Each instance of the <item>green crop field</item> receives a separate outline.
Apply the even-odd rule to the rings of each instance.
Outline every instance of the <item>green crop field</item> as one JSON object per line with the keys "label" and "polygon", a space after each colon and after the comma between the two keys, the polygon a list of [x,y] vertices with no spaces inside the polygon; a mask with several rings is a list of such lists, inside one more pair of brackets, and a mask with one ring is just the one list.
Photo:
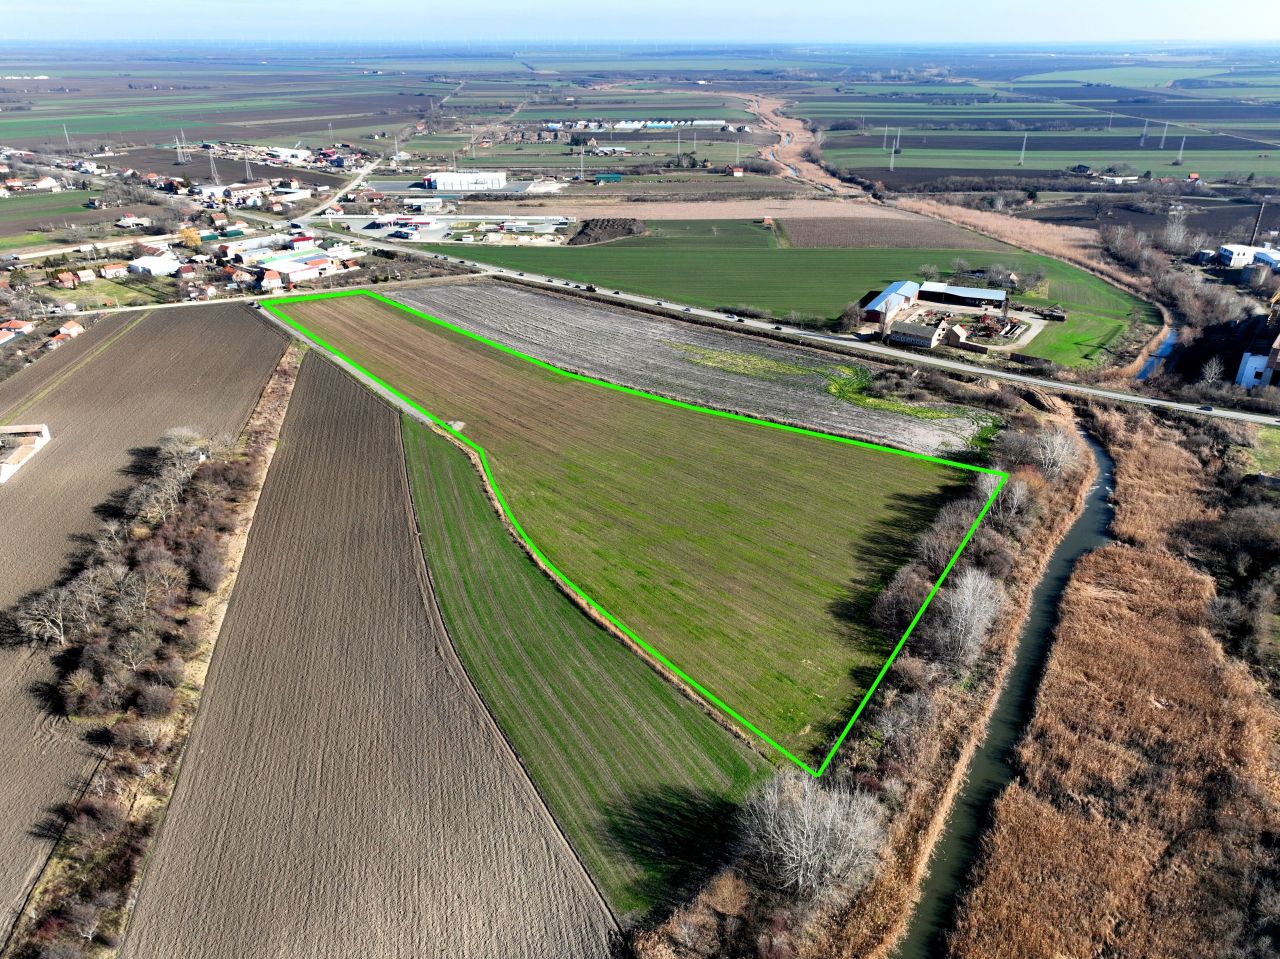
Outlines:
{"label": "green crop field", "polygon": [[698,412],[588,383],[518,358],[416,313],[365,295],[276,302],[290,319],[443,420],[487,452],[489,466],[513,518],[550,561],[586,595],[748,724],[797,757],[823,757],[865,694],[899,638],[880,635],[866,621],[867,604],[908,557],[915,537],[971,474],[952,465]]}
{"label": "green crop field", "polygon": [[54,193],[22,193],[0,199],[0,224],[18,219],[27,219],[32,217],[47,216],[53,217],[85,212],[85,205],[93,194],[87,190],[67,190]]}
{"label": "green crop field", "polygon": [[[1106,359],[1107,349],[1134,327],[1157,323],[1147,305],[1095,276],[1051,258],[1010,249],[1006,252],[953,249],[813,249],[777,248],[771,231],[753,223],[726,221],[666,221],[653,223],[649,234],[603,245],[533,249],[478,246],[467,249],[466,257],[516,270],[540,273],[709,308],[748,306],[783,315],[791,311],[832,317],[848,303],[895,280],[916,277],[921,266],[929,263],[946,271],[954,258],[962,258],[975,267],[997,262],[1024,273],[1039,269],[1047,276],[1047,286],[1017,299],[1032,305],[1060,304],[1068,310],[1069,320],[1053,325],[1021,351],[1069,366],[1093,365]],[[431,248],[456,255],[458,245],[442,244]]]}
{"label": "green crop field", "polygon": [[[674,894],[722,851],[724,819],[751,783],[770,767],[668,684],[632,652],[585,617],[529,559],[507,533],[483,491],[481,478],[460,450],[414,418],[404,418],[406,456],[424,552],[449,633],[471,677],[555,816],[615,909],[624,914],[642,914]],[[661,827],[644,836],[648,818],[677,827],[664,838]]]}
{"label": "green crop field", "polygon": [[1272,427],[1264,427],[1258,431],[1258,442],[1256,447],[1249,451],[1257,471],[1271,475],[1280,475],[1280,428]]}

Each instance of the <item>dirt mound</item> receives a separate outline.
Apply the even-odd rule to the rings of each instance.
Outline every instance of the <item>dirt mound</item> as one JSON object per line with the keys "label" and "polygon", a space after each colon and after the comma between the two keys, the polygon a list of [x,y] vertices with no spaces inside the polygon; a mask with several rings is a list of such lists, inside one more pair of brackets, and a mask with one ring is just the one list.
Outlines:
{"label": "dirt mound", "polygon": [[645,225],[642,220],[625,218],[594,218],[583,221],[578,232],[568,241],[568,245],[587,245],[644,233]]}

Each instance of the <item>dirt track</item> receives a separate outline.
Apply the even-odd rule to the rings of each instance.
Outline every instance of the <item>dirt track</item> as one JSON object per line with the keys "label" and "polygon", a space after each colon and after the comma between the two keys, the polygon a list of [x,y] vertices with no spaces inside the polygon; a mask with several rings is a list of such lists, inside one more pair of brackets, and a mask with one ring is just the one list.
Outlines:
{"label": "dirt track", "polygon": [[963,448],[977,427],[967,418],[927,420],[861,407],[833,397],[820,377],[748,376],[691,361],[690,349],[729,351],[766,362],[823,366],[841,362],[816,352],[583,301],[549,295],[499,283],[396,289],[393,298],[548,362],[619,383],[691,401],[815,427],[931,454]]}
{"label": "dirt track", "polygon": [[461,672],[420,575],[420,551],[411,532],[397,415],[328,362],[314,356],[304,364],[258,510],[174,800],[150,865],[122,954],[130,959],[424,957],[598,957],[606,954],[609,916]]}
{"label": "dirt track", "polygon": [[[285,343],[242,306],[158,311],[132,326],[139,313],[113,316],[76,341],[0,383],[0,421],[49,423],[54,440],[0,490],[0,611],[27,593],[56,581],[80,536],[94,532],[101,522],[94,510],[129,483],[130,450],[152,445],[172,426],[191,426],[206,432],[236,432],[245,420]],[[4,648],[0,650],[0,824],[0,936],[6,933],[50,845],[30,833],[50,807],[70,799],[91,759],[76,729],[38,705],[29,688],[52,677],[46,652]]]}

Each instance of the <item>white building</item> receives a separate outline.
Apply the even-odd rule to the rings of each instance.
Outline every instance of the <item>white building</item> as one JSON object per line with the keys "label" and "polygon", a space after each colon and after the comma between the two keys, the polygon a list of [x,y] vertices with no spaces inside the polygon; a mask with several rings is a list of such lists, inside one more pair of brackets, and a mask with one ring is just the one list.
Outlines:
{"label": "white building", "polygon": [[1268,244],[1261,247],[1239,244],[1223,244],[1218,251],[1218,260],[1221,265],[1230,268],[1242,268],[1252,264],[1259,253],[1271,252]]}
{"label": "white building", "polygon": [[156,256],[150,255],[142,256],[130,261],[128,265],[129,273],[146,274],[156,276],[171,276],[177,272],[182,264],[174,257],[168,254]]}
{"label": "white building", "polygon": [[456,172],[445,171],[428,174],[424,179],[424,184],[428,189],[451,191],[481,191],[506,189],[507,183],[507,175],[505,171],[478,171]]}

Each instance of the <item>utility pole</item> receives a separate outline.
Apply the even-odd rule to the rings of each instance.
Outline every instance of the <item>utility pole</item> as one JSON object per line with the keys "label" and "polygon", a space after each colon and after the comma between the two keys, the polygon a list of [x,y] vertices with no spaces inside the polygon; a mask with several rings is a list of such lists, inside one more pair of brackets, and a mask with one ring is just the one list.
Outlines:
{"label": "utility pole", "polygon": [[882,140],[882,151],[886,150],[888,145],[888,137],[889,127],[885,125]]}
{"label": "utility pole", "polygon": [[209,154],[210,163],[211,177],[215,186],[222,186],[221,181],[217,171],[214,159],[214,155],[211,150]]}
{"label": "utility pole", "polygon": [[1114,113],[1109,113],[1108,123],[1107,128],[1108,132],[1112,130],[1112,124],[1114,117]]}
{"label": "utility pole", "polygon": [[740,165],[740,137],[736,140],[735,153],[735,165]]}
{"label": "utility pole", "polygon": [[64,122],[63,126],[64,134],[64,138],[68,147],[71,147],[71,142],[69,136],[68,130],[66,125]]}
{"label": "utility pole", "polygon": [[1029,134],[1024,133],[1024,137],[1019,160],[1017,165],[1020,167],[1024,165],[1026,148]]}
{"label": "utility pole", "polygon": [[1186,136],[1183,136],[1181,142],[1177,158],[1177,162],[1180,166],[1183,161],[1183,156],[1185,148]]}
{"label": "utility pole", "polygon": [[1252,232],[1249,245],[1253,247],[1256,243],[1266,205],[1268,201],[1273,198],[1269,195],[1261,197],[1259,209]]}
{"label": "utility pole", "polygon": [[246,154],[244,158],[245,170],[245,179],[247,183],[254,179],[249,158]]}
{"label": "utility pole", "polygon": [[1169,122],[1166,120],[1163,130],[1160,142],[1160,149],[1163,150],[1165,146],[1166,139],[1169,126]]}
{"label": "utility pole", "polygon": [[336,142],[334,137],[332,124],[331,120],[328,124],[328,126],[330,145]]}
{"label": "utility pole", "polygon": [[1140,138],[1140,147],[1145,147],[1145,143],[1149,124],[1149,120],[1144,119],[1144,126]]}

